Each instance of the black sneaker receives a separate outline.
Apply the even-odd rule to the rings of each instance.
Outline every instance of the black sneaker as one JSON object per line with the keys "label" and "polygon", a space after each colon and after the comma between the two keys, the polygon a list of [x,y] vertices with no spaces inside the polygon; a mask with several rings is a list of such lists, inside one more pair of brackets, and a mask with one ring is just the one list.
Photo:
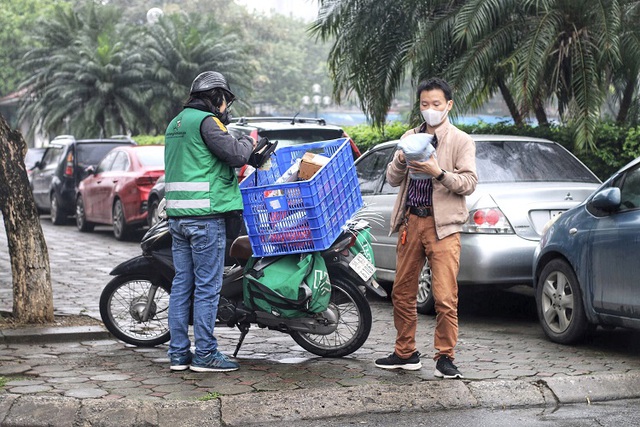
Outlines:
{"label": "black sneaker", "polygon": [[460,371],[458,369],[453,363],[449,357],[445,356],[441,356],[437,361],[434,376],[439,378],[452,379],[460,379],[464,378]]}
{"label": "black sneaker", "polygon": [[405,359],[401,358],[394,353],[387,357],[378,359],[375,362],[375,366],[380,368],[387,369],[419,370],[422,367],[421,362],[419,357],[420,353],[416,351],[409,358]]}

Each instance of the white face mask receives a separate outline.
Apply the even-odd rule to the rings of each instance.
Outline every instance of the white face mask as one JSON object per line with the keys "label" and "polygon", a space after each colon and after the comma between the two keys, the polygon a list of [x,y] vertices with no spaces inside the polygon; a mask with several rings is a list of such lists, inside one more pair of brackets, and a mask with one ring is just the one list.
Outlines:
{"label": "white face mask", "polygon": [[431,127],[435,127],[441,124],[445,119],[447,115],[449,110],[447,109],[440,111],[431,108],[421,111],[422,115],[427,124]]}

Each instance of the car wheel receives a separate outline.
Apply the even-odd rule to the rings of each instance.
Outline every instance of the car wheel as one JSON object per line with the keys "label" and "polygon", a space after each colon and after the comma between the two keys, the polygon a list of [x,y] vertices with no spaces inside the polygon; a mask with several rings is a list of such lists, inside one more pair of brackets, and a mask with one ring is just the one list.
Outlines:
{"label": "car wheel", "polygon": [[120,200],[115,200],[113,208],[113,231],[114,235],[117,240],[124,240],[128,237],[129,233],[129,228],[126,223],[123,205]]}
{"label": "car wheel", "polygon": [[435,314],[435,304],[432,291],[432,283],[431,270],[427,260],[426,261],[420,274],[419,281],[417,299],[417,312],[430,315]]}
{"label": "car wheel", "polygon": [[552,341],[563,344],[568,344],[577,342],[584,338],[589,329],[589,324],[585,314],[581,292],[578,280],[572,268],[565,260],[555,259],[545,265],[541,273],[536,290],[536,300],[539,320],[546,335]]}
{"label": "car wheel", "polygon": [[156,224],[159,220],[158,215],[158,210],[159,202],[158,200],[154,198],[154,199],[150,201],[149,205],[148,214],[148,223],[149,227],[151,227]]}
{"label": "car wheel", "polygon": [[83,200],[82,196],[78,196],[76,203],[76,224],[79,231],[84,232],[89,232],[93,230],[95,225],[92,223],[87,221],[86,216]]}
{"label": "car wheel", "polygon": [[50,214],[51,220],[54,225],[63,225],[66,221],[66,217],[61,211],[59,207],[59,202],[54,192],[50,196]]}

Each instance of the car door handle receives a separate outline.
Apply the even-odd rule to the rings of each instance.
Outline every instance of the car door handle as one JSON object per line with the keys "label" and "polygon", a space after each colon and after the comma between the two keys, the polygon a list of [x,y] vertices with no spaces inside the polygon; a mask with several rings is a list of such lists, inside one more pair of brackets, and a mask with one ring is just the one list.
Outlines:
{"label": "car door handle", "polygon": [[569,230],[569,234],[571,235],[575,235],[578,231],[577,228],[572,228]]}
{"label": "car door handle", "polygon": [[116,183],[120,180],[117,179],[112,180],[113,183]]}

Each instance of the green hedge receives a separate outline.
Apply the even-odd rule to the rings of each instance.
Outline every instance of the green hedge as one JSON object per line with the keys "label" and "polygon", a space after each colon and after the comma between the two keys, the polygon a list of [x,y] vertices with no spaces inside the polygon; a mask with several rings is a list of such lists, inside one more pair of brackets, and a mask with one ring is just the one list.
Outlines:
{"label": "green hedge", "polygon": [[134,139],[138,145],[152,145],[159,144],[163,145],[164,143],[164,135],[159,135],[155,136],[149,135],[135,135],[137,136],[132,136],[132,139]]}
{"label": "green hedge", "polygon": [[[517,126],[507,123],[487,124],[482,122],[474,125],[458,125],[458,127],[468,133],[514,135],[526,136],[550,139],[559,143],[572,152],[602,180],[606,179],[621,167],[640,155],[640,127],[621,127],[611,123],[603,122],[597,127],[595,140],[597,149],[593,151],[574,152],[573,132],[571,128],[563,126],[537,127],[531,126]],[[395,122],[388,125],[382,130],[374,128],[368,125],[345,127],[345,131],[351,136],[362,152],[382,142],[398,139],[410,127],[405,124]]]}

